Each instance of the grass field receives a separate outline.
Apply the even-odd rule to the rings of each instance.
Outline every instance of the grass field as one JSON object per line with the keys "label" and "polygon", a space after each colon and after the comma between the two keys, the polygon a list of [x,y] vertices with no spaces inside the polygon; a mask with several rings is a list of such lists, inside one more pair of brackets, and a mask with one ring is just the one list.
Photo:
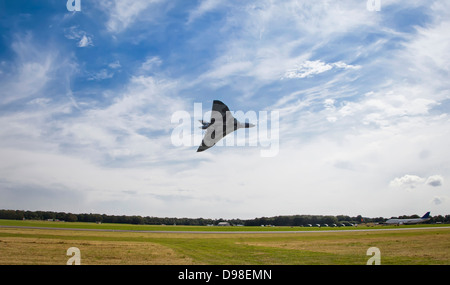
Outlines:
{"label": "grass field", "polygon": [[[418,229],[381,231],[350,231],[340,228],[335,231],[315,228],[313,233],[310,228],[299,228],[225,227],[152,226],[142,226],[111,224],[67,223],[28,221],[14,221],[0,220],[0,225],[12,226],[103,229],[149,231],[168,231],[166,232],[124,232],[15,228],[0,228],[0,264],[65,264],[70,257],[65,255],[68,247],[78,247],[81,253],[81,264],[164,264],[263,265],[332,264],[365,264],[370,257],[365,254],[369,247],[378,247],[381,252],[381,264],[450,264],[450,229],[445,227],[421,228],[427,225],[420,225]],[[204,233],[204,231],[275,231],[272,233]],[[305,232],[285,233],[292,230]],[[202,231],[202,233],[194,233],[190,231]],[[365,226],[358,229],[367,229]]]}

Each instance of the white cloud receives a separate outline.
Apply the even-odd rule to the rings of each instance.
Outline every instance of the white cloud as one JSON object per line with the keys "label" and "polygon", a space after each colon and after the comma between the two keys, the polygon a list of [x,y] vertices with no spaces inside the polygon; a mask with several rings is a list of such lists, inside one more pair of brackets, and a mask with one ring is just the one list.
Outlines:
{"label": "white cloud", "polygon": [[17,72],[14,76],[14,80],[9,80],[3,84],[2,90],[0,92],[3,96],[1,103],[7,103],[37,94],[44,89],[47,84],[50,80],[50,74],[53,62],[51,55],[46,58],[36,59],[36,62],[25,62],[19,67]]}
{"label": "white cloud", "polygon": [[[61,87],[62,92],[65,92],[65,84],[68,76],[73,74],[77,69],[77,65],[73,60],[72,55],[63,55],[56,45],[46,43],[44,46],[32,33],[21,34],[23,33],[13,34],[13,40],[11,44],[11,48],[15,55],[10,58],[8,72],[4,72],[3,76],[0,79],[1,88],[0,89],[0,105],[7,104],[20,100],[30,98],[32,101],[34,97],[44,97],[43,93],[51,83],[54,90]],[[7,64],[3,61],[2,65]]]}
{"label": "white cloud", "polygon": [[333,66],[317,60],[318,61],[306,61],[301,64],[299,64],[296,68],[289,70],[285,73],[284,78],[304,78],[330,70],[334,67]]}
{"label": "white cloud", "polygon": [[336,110],[335,114],[340,118],[344,118],[348,116],[352,118],[359,117],[364,124],[375,124],[381,126],[391,125],[407,119],[411,116],[415,116],[428,115],[430,109],[439,104],[437,102],[431,99],[423,98],[414,98],[414,93],[408,93],[410,90],[414,92],[414,88],[409,87],[405,89],[400,87],[398,90],[385,91],[388,93],[372,93],[358,101],[344,102],[341,107]]}
{"label": "white cloud", "polygon": [[77,46],[82,48],[85,47],[91,46],[95,45],[93,43],[92,36],[87,34],[84,30],[79,30],[78,26],[73,26],[65,30],[65,37],[72,40],[76,40],[77,42]]}
{"label": "white cloud", "polygon": [[88,77],[88,80],[95,80],[97,81],[111,78],[115,75],[114,74],[113,72],[110,72],[106,69],[101,69],[100,71],[93,74]]}
{"label": "white cloud", "polygon": [[115,62],[111,62],[108,66],[109,67],[112,69],[117,69],[121,68],[121,65],[119,61],[117,59]]}
{"label": "white cloud", "polygon": [[145,72],[152,71],[156,68],[160,66],[162,64],[162,60],[157,56],[153,56],[151,57],[147,57],[146,59],[142,64],[140,68],[141,70]]}
{"label": "white cloud", "polygon": [[85,35],[83,35],[77,45],[79,46],[77,47],[83,47],[92,46],[93,44],[92,39],[89,37]]}
{"label": "white cloud", "polygon": [[417,186],[422,185],[425,181],[425,179],[416,175],[409,175],[407,174],[401,177],[395,178],[390,182],[391,187],[392,186],[401,187],[413,188],[416,188]]}
{"label": "white cloud", "polygon": [[444,197],[434,197],[432,201],[432,203],[436,205],[440,205],[445,202],[446,198]]}
{"label": "white cloud", "polygon": [[91,80],[98,81],[113,78],[116,72],[120,72],[121,67],[122,67],[119,61],[117,60],[113,62],[112,62],[107,65],[108,68],[103,68],[99,70],[101,71],[95,72],[88,72],[88,80],[93,81]]}
{"label": "white cloud", "polygon": [[296,65],[296,67],[287,71],[282,78],[303,78],[308,77],[328,71],[334,68],[343,69],[359,69],[360,66],[349,65],[342,62],[329,63],[325,63],[319,60],[311,61],[308,60]]}
{"label": "white cloud", "polygon": [[427,185],[435,187],[442,186],[443,182],[443,177],[439,175],[434,175],[427,178],[423,178],[419,176],[406,174],[407,175],[405,175],[401,177],[395,178],[390,182],[390,186],[398,187],[411,188],[415,188],[422,185]]}
{"label": "white cloud", "polygon": [[37,105],[42,107],[46,107],[51,101],[51,99],[49,98],[41,97],[32,100],[27,103],[30,105]]}
{"label": "white cloud", "polygon": [[220,7],[228,1],[216,0],[202,0],[200,4],[194,9],[190,11],[187,23],[189,24],[193,22],[204,14],[219,8]]}
{"label": "white cloud", "polygon": [[429,177],[428,177],[425,183],[428,185],[435,187],[442,186],[443,184],[443,180],[444,180],[442,176],[438,175],[434,175]]}
{"label": "white cloud", "polygon": [[118,33],[124,31],[136,22],[143,21],[141,20],[149,21],[153,20],[152,16],[157,15],[152,11],[148,9],[152,7],[159,3],[163,0],[107,0],[101,2],[100,5],[101,9],[106,12],[109,16],[108,22],[106,24],[108,31],[115,33]]}

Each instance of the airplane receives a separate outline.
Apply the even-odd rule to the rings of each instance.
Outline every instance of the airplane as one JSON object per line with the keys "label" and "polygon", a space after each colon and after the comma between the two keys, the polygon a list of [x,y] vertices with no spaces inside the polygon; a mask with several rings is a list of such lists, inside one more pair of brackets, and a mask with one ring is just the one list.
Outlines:
{"label": "airplane", "polygon": [[255,125],[250,123],[241,123],[234,118],[231,113],[228,107],[222,102],[218,100],[214,100],[212,105],[211,122],[205,122],[202,120],[199,121],[202,123],[202,129],[206,129],[206,131],[201,144],[197,150],[197,152],[201,152],[206,150],[212,147],[219,141],[224,137],[230,133],[240,128],[248,128],[255,127]]}
{"label": "airplane", "polygon": [[427,212],[425,215],[420,218],[410,219],[390,219],[385,222],[385,224],[393,224],[397,225],[406,224],[415,224],[424,222],[430,220],[430,212]]}

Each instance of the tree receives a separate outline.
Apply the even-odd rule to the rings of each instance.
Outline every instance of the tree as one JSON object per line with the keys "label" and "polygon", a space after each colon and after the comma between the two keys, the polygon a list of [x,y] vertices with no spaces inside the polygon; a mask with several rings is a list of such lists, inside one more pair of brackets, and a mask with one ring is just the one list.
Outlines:
{"label": "tree", "polygon": [[77,216],[74,214],[70,213],[66,215],[66,220],[64,221],[71,222],[76,222],[77,220]]}

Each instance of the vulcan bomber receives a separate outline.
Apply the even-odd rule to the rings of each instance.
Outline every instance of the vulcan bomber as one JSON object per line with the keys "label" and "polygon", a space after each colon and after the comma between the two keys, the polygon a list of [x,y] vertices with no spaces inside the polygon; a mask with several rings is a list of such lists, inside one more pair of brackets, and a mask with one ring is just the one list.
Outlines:
{"label": "vulcan bomber", "polygon": [[197,152],[201,152],[206,150],[212,147],[219,141],[227,135],[241,128],[248,128],[255,127],[255,125],[250,123],[243,123],[239,122],[236,118],[234,118],[229,109],[224,103],[218,100],[213,101],[212,109],[211,118],[210,122],[205,122],[202,120],[199,121],[203,125],[200,127],[206,131],[201,144],[197,150]]}

